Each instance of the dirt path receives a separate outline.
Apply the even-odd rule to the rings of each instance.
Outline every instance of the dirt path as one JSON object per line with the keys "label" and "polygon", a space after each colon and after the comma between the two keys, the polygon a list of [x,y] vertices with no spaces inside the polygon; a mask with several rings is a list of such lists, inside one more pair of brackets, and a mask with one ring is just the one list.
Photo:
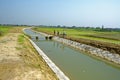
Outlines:
{"label": "dirt path", "polygon": [[57,80],[56,76],[55,75],[49,68],[44,61],[35,51],[32,47],[30,43],[26,41],[23,43],[25,43],[24,46],[19,44],[18,43],[18,36],[22,33],[10,33],[5,36],[1,38],[0,39],[0,80]]}

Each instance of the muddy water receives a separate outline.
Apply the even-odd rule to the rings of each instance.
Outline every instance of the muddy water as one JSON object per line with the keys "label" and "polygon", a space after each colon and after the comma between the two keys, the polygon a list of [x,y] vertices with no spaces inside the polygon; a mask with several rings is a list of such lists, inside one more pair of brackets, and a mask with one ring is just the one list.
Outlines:
{"label": "muddy water", "polygon": [[55,41],[51,41],[47,40],[44,39],[44,36],[41,36],[41,35],[31,31],[31,30],[27,29],[29,30],[25,30],[26,33],[30,35],[35,35],[39,35],[39,40],[35,40],[35,37],[33,36],[32,38],[33,40],[45,53],[61,70],[72,80],[120,80],[120,69],[114,66],[115,65],[110,65],[105,62],[102,61],[95,58],[91,57],[88,55],[82,52],[76,50],[70,47]]}

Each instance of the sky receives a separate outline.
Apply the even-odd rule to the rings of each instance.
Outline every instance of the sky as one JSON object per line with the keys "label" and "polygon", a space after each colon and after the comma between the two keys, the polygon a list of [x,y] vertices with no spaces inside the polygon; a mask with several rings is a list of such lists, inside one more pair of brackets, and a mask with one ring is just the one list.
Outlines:
{"label": "sky", "polygon": [[104,25],[104,27],[116,28],[120,28],[120,0],[0,0],[0,24],[15,24],[38,25],[47,25],[54,26],[58,25],[65,26],[80,26],[89,27],[87,26],[96,27],[102,27],[100,26]]}

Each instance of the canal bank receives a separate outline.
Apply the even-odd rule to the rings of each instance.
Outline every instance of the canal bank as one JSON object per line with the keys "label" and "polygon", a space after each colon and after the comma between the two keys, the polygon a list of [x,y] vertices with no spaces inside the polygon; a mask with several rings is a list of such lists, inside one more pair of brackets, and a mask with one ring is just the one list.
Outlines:
{"label": "canal bank", "polygon": [[114,65],[110,65],[105,62],[102,61],[95,58],[90,57],[87,53],[85,54],[81,51],[79,51],[66,45],[54,40],[45,40],[44,36],[41,35],[41,34],[31,31],[33,30],[28,29],[24,31],[27,33],[27,34],[33,36],[31,35],[38,35],[39,39],[37,40],[36,41],[35,37],[32,37],[32,39],[37,46],[54,62],[71,80],[100,80],[98,79],[107,80],[119,80],[120,78],[119,73],[120,75],[120,68],[116,68]]}

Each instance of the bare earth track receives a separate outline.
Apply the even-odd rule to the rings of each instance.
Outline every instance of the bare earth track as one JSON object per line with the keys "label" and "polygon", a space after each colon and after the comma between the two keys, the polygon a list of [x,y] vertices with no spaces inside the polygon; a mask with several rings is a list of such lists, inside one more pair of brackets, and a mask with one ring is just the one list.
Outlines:
{"label": "bare earth track", "polygon": [[0,39],[0,80],[57,80],[57,79],[56,75],[55,75],[44,61],[37,53],[31,45],[30,42],[26,41],[28,40],[24,38],[24,42],[23,44],[19,44],[18,41],[18,36],[22,34],[20,33],[8,33],[7,35],[1,38]]}

